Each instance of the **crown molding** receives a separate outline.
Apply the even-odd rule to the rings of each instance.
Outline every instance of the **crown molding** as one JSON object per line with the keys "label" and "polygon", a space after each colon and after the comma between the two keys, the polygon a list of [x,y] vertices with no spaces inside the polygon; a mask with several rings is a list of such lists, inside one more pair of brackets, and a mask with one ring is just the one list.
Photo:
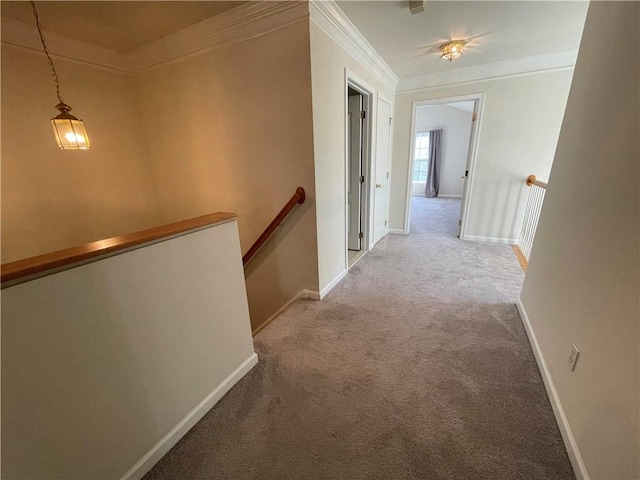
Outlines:
{"label": "crown molding", "polygon": [[[52,55],[76,62],[89,64],[95,67],[108,70],[116,73],[125,74],[129,73],[124,56],[115,51],[45,30],[47,45]],[[39,35],[35,26],[2,17],[1,22],[1,39],[2,43],[32,50],[44,55]]]}
{"label": "crown molding", "polygon": [[517,75],[537,73],[553,70],[561,70],[575,67],[578,50],[568,50],[553,53],[508,60],[470,67],[430,73],[425,75],[400,80],[397,89],[398,93],[452,85]]}
{"label": "crown molding", "polygon": [[[148,44],[126,53],[122,53],[45,30],[47,44],[52,55],[122,74],[130,74],[135,73],[202,54],[265,35],[285,27],[307,20],[310,12],[305,1],[267,1],[265,2],[249,2],[167,36],[155,42]],[[16,46],[43,53],[37,29],[33,26],[2,17],[2,43]]]}
{"label": "crown molding", "polygon": [[309,13],[306,2],[296,1],[267,1],[242,4],[221,14],[169,35],[155,42],[143,46],[126,54],[127,63],[130,71],[137,72],[185,59],[255,38],[308,19]]}
{"label": "crown molding", "polygon": [[398,77],[333,0],[309,0],[310,20],[354,58],[363,65],[381,82],[395,90],[399,81]]}
{"label": "crown molding", "polygon": [[[311,0],[308,5],[303,1],[281,1],[249,2],[127,53],[122,53],[45,30],[48,46],[53,56],[62,58],[120,74],[130,74],[175,62],[258,37],[309,19],[382,82],[399,93],[510,76],[573,68],[576,62],[577,50],[571,50],[498,62],[476,66],[432,73],[401,80],[363,36],[333,0]],[[3,17],[1,21],[2,44],[17,46],[43,54],[36,27]]]}

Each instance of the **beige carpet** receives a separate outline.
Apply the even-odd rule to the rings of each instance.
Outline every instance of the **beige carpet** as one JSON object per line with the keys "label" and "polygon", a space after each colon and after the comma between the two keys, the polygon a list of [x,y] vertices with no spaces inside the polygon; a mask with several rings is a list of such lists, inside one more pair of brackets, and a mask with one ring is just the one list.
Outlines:
{"label": "beige carpet", "polygon": [[412,233],[408,236],[389,236],[359,262],[323,302],[299,301],[255,338],[260,363],[219,402],[145,478],[166,479],[574,479],[572,471],[526,335],[514,304],[524,275],[509,246],[468,243],[454,238],[459,201],[417,198],[413,202]]}

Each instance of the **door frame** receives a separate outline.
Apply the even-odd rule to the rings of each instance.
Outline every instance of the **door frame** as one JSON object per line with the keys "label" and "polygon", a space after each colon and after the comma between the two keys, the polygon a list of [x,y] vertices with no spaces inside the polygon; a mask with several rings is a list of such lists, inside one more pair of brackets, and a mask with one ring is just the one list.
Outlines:
{"label": "door frame", "polygon": [[[348,136],[347,140],[348,154],[347,158],[349,167],[347,181],[349,187],[348,207],[348,229],[347,236],[348,242],[347,246],[349,257],[352,257],[352,246],[358,245],[355,249],[359,253],[365,248],[363,239],[360,235],[363,230],[365,212],[363,212],[364,186],[360,176],[364,174],[363,149],[363,135],[364,123],[360,113],[364,108],[364,96],[350,87],[348,99]],[[357,218],[357,228],[354,226]]]}
{"label": "door frame", "polygon": [[344,259],[345,271],[349,270],[348,230],[349,212],[348,198],[349,180],[349,153],[348,142],[349,128],[347,120],[348,116],[348,91],[349,87],[359,92],[363,97],[363,104],[366,114],[363,124],[363,137],[362,142],[363,146],[362,159],[363,174],[365,178],[363,185],[361,210],[363,237],[361,244],[361,256],[370,250],[371,228],[371,178],[373,150],[372,142],[375,123],[375,113],[374,109],[376,94],[376,90],[370,85],[347,68],[345,68],[344,87],[343,97],[344,105],[343,117],[344,121],[344,163],[345,181],[344,186],[345,230]]}
{"label": "door frame", "polygon": [[461,214],[460,239],[465,240],[468,221],[468,212],[473,189],[473,181],[475,174],[478,147],[481,129],[482,116],[484,104],[485,93],[481,92],[479,93],[469,94],[414,101],[412,105],[411,132],[409,156],[409,168],[407,174],[405,208],[405,216],[403,234],[408,235],[410,231],[411,204],[412,179],[415,157],[415,145],[416,123],[417,111],[419,107],[439,105],[467,101],[477,101],[477,109],[476,120],[472,122],[471,130],[472,128],[468,156],[469,174],[465,181],[467,182],[466,191],[461,206]]}

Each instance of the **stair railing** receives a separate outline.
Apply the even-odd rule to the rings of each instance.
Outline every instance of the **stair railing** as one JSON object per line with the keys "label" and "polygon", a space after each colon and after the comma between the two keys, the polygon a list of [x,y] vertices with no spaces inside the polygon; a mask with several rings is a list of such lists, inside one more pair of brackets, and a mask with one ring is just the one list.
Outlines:
{"label": "stair railing", "polygon": [[256,241],[245,254],[243,257],[243,265],[246,265],[256,254],[278,227],[294,208],[296,205],[305,203],[306,195],[304,187],[298,187],[293,195]]}
{"label": "stair railing", "polygon": [[236,213],[217,212],[128,234],[100,240],[82,245],[2,264],[1,269],[2,288],[31,279],[72,268],[81,264],[92,262],[108,256],[143,247],[176,236],[183,235],[187,232],[212,226],[237,219]]}
{"label": "stair railing", "polygon": [[537,180],[536,175],[530,175],[526,181],[527,186],[531,187],[525,212],[524,219],[520,236],[518,243],[514,248],[524,270],[527,268],[541,211],[547,187],[547,183]]}

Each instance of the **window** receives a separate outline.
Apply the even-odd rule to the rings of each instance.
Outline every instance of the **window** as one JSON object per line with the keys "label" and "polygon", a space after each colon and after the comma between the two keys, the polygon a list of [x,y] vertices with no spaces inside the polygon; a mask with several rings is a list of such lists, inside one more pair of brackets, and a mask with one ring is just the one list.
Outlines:
{"label": "window", "polygon": [[419,182],[424,183],[427,179],[427,175],[429,160],[429,148],[430,132],[419,132],[416,134],[415,145],[415,156],[413,176],[413,182]]}

